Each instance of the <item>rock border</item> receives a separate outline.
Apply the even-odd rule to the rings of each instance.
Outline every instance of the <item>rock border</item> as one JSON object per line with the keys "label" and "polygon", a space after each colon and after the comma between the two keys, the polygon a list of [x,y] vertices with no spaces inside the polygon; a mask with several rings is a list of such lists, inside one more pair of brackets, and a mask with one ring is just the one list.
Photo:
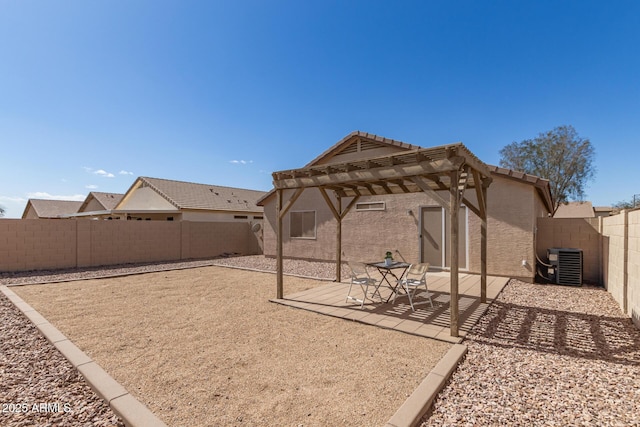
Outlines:
{"label": "rock border", "polygon": [[467,353],[467,346],[464,344],[454,344],[427,376],[395,413],[390,420],[386,423],[385,427],[396,427],[415,426],[419,424],[422,418],[432,405],[436,397],[446,384],[449,378],[456,369],[458,365]]}

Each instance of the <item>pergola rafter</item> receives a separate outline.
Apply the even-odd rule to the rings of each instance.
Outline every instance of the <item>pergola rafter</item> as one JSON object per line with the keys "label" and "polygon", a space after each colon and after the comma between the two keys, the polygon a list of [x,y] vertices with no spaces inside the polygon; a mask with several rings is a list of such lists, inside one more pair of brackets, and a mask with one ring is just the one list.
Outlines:
{"label": "pergola rafter", "polygon": [[[277,172],[273,172],[273,181],[277,196],[277,298],[283,298],[283,273],[282,268],[283,248],[282,221],[285,214],[305,189],[317,187],[337,222],[336,243],[336,280],[340,282],[342,220],[361,196],[424,192],[447,211],[450,217],[451,253],[451,336],[458,336],[458,235],[458,213],[461,202],[481,218],[481,301],[486,303],[486,228],[487,220],[486,197],[487,189],[492,180],[490,169],[474,155],[461,143],[436,147],[407,150],[381,156],[336,163],[309,166],[304,168]],[[475,189],[477,206],[463,196],[467,189]],[[284,190],[295,190],[288,200],[284,201]],[[346,207],[342,208],[342,198],[353,198]],[[336,199],[336,205],[327,192],[332,190]],[[449,194],[448,200],[439,193],[446,190]]]}

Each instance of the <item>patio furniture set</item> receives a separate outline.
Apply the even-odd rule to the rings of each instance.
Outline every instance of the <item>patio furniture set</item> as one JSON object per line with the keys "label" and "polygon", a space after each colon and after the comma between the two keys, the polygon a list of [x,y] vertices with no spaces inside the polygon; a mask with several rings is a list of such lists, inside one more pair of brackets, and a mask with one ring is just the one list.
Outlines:
{"label": "patio furniture set", "polygon": [[[352,301],[360,304],[360,309],[364,308],[366,299],[374,303],[376,299],[387,304],[393,298],[394,305],[397,298],[406,296],[413,312],[415,309],[415,300],[418,291],[424,288],[425,293],[420,294],[425,296],[432,308],[433,304],[427,285],[426,275],[429,267],[429,263],[420,263],[410,264],[403,262],[375,262],[371,263],[353,262],[348,263],[351,273],[350,285],[345,302]],[[392,291],[385,301],[380,292],[380,288],[383,284]],[[375,268],[382,275],[380,280],[373,279],[369,272],[369,268]],[[357,292],[358,286],[363,294],[355,295],[351,292]]]}

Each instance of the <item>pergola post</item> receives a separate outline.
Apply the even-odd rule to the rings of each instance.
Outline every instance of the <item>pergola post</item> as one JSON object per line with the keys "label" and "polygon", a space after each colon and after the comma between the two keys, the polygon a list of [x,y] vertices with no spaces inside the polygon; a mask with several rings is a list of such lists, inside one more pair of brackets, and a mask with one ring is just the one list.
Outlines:
{"label": "pergola post", "polygon": [[360,196],[355,196],[345,209],[343,212],[342,207],[342,198],[339,194],[335,194],[337,201],[337,207],[334,205],[326,191],[323,187],[319,187],[320,192],[335,218],[337,223],[336,228],[336,282],[341,282],[341,256],[342,252],[341,248],[342,240],[342,220],[355,204],[359,197]]}
{"label": "pergola post", "polygon": [[282,231],[283,217],[282,213],[283,197],[283,189],[277,189],[276,210],[276,215],[277,221],[276,232],[277,236],[276,253],[277,291],[277,298],[282,300],[283,296],[283,240]]}
{"label": "pergola post", "polygon": [[459,337],[459,306],[458,302],[459,296],[459,279],[458,275],[459,269],[459,235],[458,216],[460,205],[458,185],[460,174],[458,170],[450,172],[450,234],[451,238],[450,259],[450,278],[451,284],[450,295],[451,337]]}
{"label": "pergola post", "polygon": [[277,239],[276,248],[276,264],[277,286],[277,298],[282,300],[283,296],[283,219],[285,215],[305,189],[303,188],[297,188],[286,204],[283,204],[283,189],[277,189],[276,208],[276,219],[277,217],[276,228]]}
{"label": "pergola post", "polygon": [[[337,219],[336,242],[336,282],[341,282],[341,260],[342,228],[342,216],[340,215]],[[337,211],[342,213],[342,208],[341,197],[337,195]]]}
{"label": "pergola post", "polygon": [[480,303],[487,303],[487,203],[487,187],[483,184],[481,189],[482,195],[482,201],[478,201],[482,207],[480,208],[482,213],[481,222],[481,239],[480,243],[481,269],[481,293]]}

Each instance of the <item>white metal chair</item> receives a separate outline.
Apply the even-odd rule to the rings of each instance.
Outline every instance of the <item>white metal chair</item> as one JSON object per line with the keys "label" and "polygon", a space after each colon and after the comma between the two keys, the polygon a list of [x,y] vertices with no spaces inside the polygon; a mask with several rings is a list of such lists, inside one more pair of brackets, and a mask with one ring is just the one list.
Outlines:
{"label": "white metal chair", "polygon": [[426,296],[433,309],[433,303],[427,286],[426,275],[429,267],[429,263],[419,263],[415,264],[412,264],[398,282],[398,288],[395,293],[393,303],[395,304],[396,299],[401,288],[408,298],[412,311],[415,311],[414,303],[414,299],[418,290],[423,287],[426,292]]}
{"label": "white metal chair", "polygon": [[[376,292],[379,295],[378,287],[376,279],[371,278],[365,264],[360,262],[348,262],[348,265],[351,271],[351,277],[349,290],[345,302],[351,300],[360,303],[360,308],[362,309],[366,300],[368,299],[373,301],[369,295],[369,286],[373,286],[375,288],[370,296],[375,296]],[[363,295],[361,299],[351,294],[354,285],[358,285],[362,291]]]}

